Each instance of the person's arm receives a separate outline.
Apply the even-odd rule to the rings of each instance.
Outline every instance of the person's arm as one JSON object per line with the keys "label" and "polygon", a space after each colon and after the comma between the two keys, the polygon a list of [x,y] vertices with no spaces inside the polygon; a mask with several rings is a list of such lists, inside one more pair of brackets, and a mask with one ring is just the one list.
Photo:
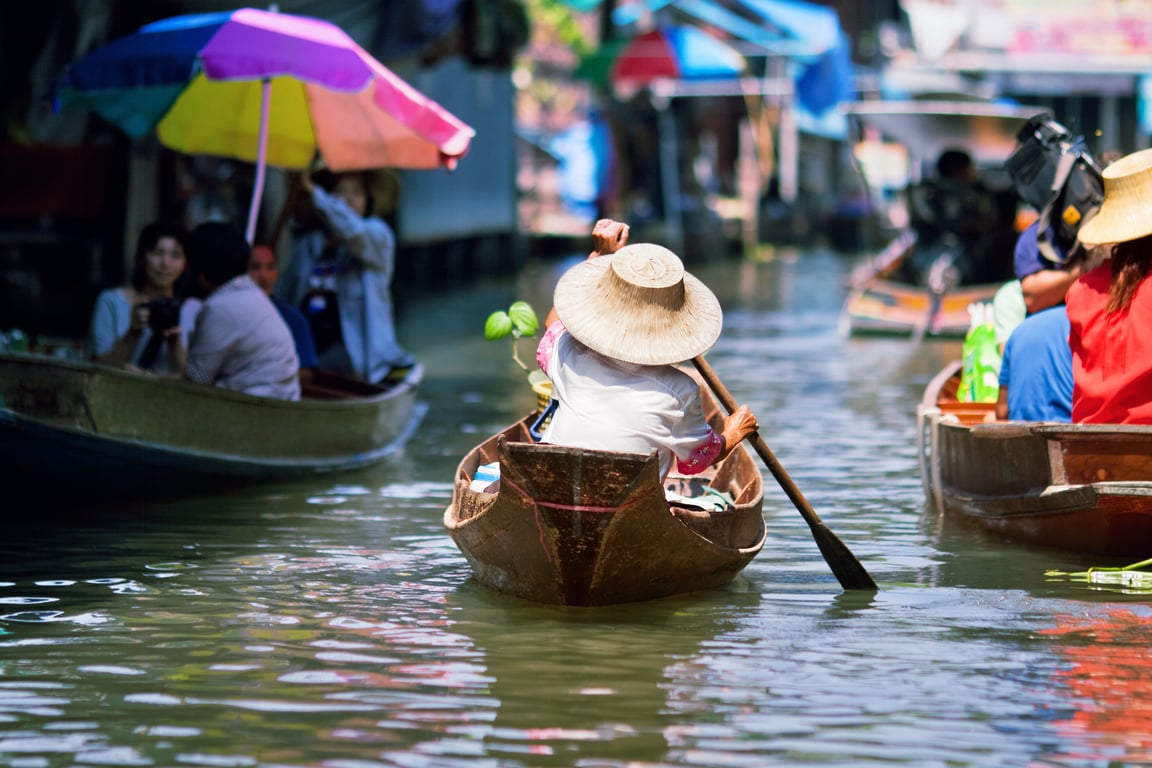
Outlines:
{"label": "person's arm", "polygon": [[1043,269],[1021,278],[1021,285],[1025,303],[1028,314],[1033,314],[1049,307],[1062,303],[1069,287],[1081,274],[1082,264],[1078,261],[1065,269]]}
{"label": "person's arm", "polygon": [[1013,352],[1016,344],[1010,335],[1002,351],[998,383],[998,394],[995,409],[995,415],[998,420],[1009,420],[1008,392],[1013,359]]}
{"label": "person's arm", "polygon": [[1008,388],[1007,384],[1001,384],[999,387],[998,397],[995,409],[996,418],[999,420],[1009,420],[1008,399]]}
{"label": "person's arm", "polygon": [[723,425],[719,434],[709,427],[708,438],[693,449],[687,458],[677,458],[676,470],[684,474],[697,474],[728,457],[738,444],[759,429],[758,421],[747,405],[742,405],[723,419]]}
{"label": "person's arm", "polygon": [[314,206],[326,223],[329,231],[347,247],[349,253],[372,269],[391,271],[395,246],[395,236],[388,224],[376,216],[360,216],[341,199],[316,186],[309,180],[304,189],[310,189]]}
{"label": "person's arm", "polygon": [[167,331],[167,338],[169,357],[169,369],[171,378],[181,379],[185,378],[187,366],[187,349],[184,343],[183,335],[179,328],[175,332]]}
{"label": "person's arm", "polygon": [[[591,259],[614,253],[627,244],[629,233],[629,226],[624,223],[609,219],[600,219],[595,223],[592,235],[593,243],[593,249],[587,258]],[[545,328],[551,327],[558,319],[555,307],[551,307],[545,322]]]}
{"label": "person's arm", "polygon": [[116,291],[106,291],[99,296],[92,316],[90,335],[90,343],[93,360],[103,365],[122,367],[130,363],[139,344],[144,331],[148,325],[148,310],[141,305],[129,306],[129,327],[123,335],[117,336],[116,303],[118,299]]}
{"label": "person's arm", "polygon": [[739,443],[758,431],[759,427],[758,421],[747,405],[741,405],[724,419],[724,425],[721,435],[721,450],[715,461],[720,461],[727,457]]}

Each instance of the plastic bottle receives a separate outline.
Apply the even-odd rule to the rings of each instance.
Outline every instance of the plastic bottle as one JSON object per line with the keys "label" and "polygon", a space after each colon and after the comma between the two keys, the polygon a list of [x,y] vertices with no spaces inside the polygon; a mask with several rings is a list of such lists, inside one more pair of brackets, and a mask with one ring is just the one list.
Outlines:
{"label": "plastic bottle", "polygon": [[971,322],[962,347],[962,374],[956,399],[965,402],[995,402],[998,397],[999,387],[998,383],[1001,358],[996,342],[994,325],[992,317],[992,305],[988,303],[975,303],[968,306]]}

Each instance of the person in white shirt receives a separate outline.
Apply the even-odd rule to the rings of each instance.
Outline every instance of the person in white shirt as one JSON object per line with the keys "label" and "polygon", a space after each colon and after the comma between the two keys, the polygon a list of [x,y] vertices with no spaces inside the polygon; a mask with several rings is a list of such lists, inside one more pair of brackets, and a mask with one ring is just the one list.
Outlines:
{"label": "person in white shirt", "polygon": [[587,260],[568,270],[558,282],[546,330],[537,351],[537,361],[553,383],[553,397],[560,403],[541,439],[545,442],[584,448],[646,453],[656,450],[663,478],[674,469],[683,474],[698,474],[728,455],[738,443],[758,430],[758,422],[747,406],[741,406],[726,418],[722,430],[717,434],[704,417],[697,380],[676,365],[706,352],[718,338],[723,323],[718,299],[703,283],[685,271],[677,255],[655,244],[627,245],[628,225],[606,219],[598,222],[593,233],[595,249]]}
{"label": "person in white shirt", "polygon": [[189,380],[258,396],[295,400],[300,399],[299,362],[291,332],[272,302],[248,275],[249,246],[238,226],[223,222],[205,222],[194,229],[189,238],[188,249],[194,277],[206,297],[190,339],[184,374]]}

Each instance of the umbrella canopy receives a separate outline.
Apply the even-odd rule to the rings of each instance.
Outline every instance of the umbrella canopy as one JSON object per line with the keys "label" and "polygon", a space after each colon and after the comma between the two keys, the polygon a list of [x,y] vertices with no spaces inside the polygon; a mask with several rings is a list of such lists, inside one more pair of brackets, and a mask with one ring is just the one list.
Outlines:
{"label": "umbrella canopy", "polygon": [[225,156],[257,164],[257,181],[249,216],[248,237],[252,239],[266,163],[290,169],[306,169],[318,155],[335,172],[386,167],[410,169],[451,167],[467,152],[474,130],[383,66],[337,26],[319,19],[245,8],[234,11],[180,16],[152,23],[72,63],[58,81],[58,103],[86,106],[136,138],[155,130],[162,144],[183,153]]}
{"label": "umbrella canopy", "polygon": [[675,25],[661,27],[640,34],[631,39],[620,51],[612,65],[611,76],[614,81],[641,84],[660,79],[700,80],[707,79],[725,79],[739,77],[745,68],[744,58],[733,48],[696,27]]}

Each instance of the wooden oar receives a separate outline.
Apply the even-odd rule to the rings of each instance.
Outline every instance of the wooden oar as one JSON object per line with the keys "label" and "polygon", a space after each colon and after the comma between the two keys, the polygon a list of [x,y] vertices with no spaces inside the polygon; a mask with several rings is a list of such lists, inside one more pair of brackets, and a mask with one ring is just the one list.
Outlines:
{"label": "wooden oar", "polygon": [[931,295],[928,312],[923,318],[922,322],[918,322],[914,328],[911,336],[913,348],[918,346],[923,340],[929,327],[934,323],[939,312],[942,306],[943,294],[932,291]]}
{"label": "wooden oar", "polygon": [[[779,462],[760,435],[756,433],[748,439],[809,526],[820,550],[840,584],[845,590],[865,590],[876,591],[878,587],[859,561],[839,538],[825,525]],[[701,355],[691,360],[710,388],[730,414],[738,407],[733,397]]]}

